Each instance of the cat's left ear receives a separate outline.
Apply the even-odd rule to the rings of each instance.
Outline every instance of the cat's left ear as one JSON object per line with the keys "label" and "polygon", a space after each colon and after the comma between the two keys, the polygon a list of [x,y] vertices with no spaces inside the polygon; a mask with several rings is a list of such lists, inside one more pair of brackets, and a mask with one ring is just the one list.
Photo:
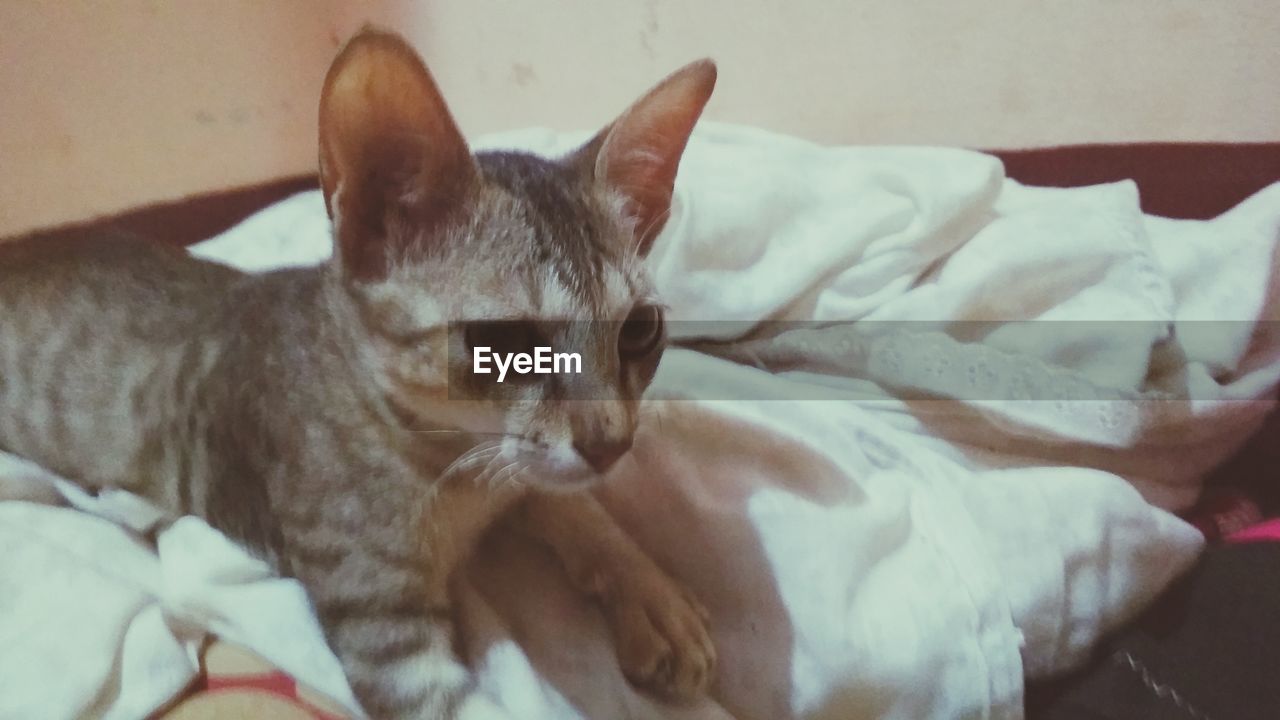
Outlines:
{"label": "cat's left ear", "polygon": [[[407,41],[395,34],[367,27],[349,41],[335,59],[326,78],[320,104],[319,125],[320,173],[326,206],[334,222],[337,251],[347,276],[359,279],[374,279],[386,271],[393,256],[404,248],[396,244],[433,236],[433,232],[465,208],[479,176],[469,149],[427,68]],[[396,232],[397,226],[411,227],[414,233]]]}
{"label": "cat's left ear", "polygon": [[639,254],[646,254],[667,220],[679,163],[691,133],[713,91],[717,75],[716,67],[711,60],[705,59],[690,64],[667,77],[631,106],[617,119],[571,156],[572,161],[582,166],[593,178],[626,197],[627,212],[635,221],[635,233]]}

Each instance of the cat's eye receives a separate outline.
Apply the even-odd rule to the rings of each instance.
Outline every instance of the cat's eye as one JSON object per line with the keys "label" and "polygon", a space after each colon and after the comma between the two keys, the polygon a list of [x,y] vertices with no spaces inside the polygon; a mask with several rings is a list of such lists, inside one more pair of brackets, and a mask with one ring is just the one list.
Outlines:
{"label": "cat's eye", "polygon": [[647,356],[659,346],[664,337],[663,311],[658,305],[642,304],[633,308],[621,326],[618,339],[619,354],[624,358],[638,358]]}
{"label": "cat's eye", "polygon": [[532,322],[515,320],[495,320],[493,321],[475,321],[468,323],[464,329],[464,339],[470,352],[479,347],[488,348],[490,353],[505,355],[524,353],[532,355],[538,345],[545,345],[537,328]]}

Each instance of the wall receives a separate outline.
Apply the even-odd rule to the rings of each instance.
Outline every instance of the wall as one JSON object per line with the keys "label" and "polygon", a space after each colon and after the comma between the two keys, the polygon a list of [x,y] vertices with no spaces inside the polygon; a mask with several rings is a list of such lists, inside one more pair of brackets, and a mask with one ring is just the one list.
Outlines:
{"label": "wall", "polygon": [[719,60],[722,79],[709,112],[712,117],[755,124],[827,142],[936,143],[983,147],[1016,147],[1092,141],[1181,140],[1280,140],[1280,4],[1273,0],[831,0],[641,0],[576,0],[557,3],[564,11],[547,13],[549,3],[502,0],[431,0],[427,10],[405,21],[428,55],[465,128],[475,132],[535,122],[567,127],[602,122],[648,85],[685,62],[706,54]]}
{"label": "wall", "polygon": [[1096,141],[1173,140],[1280,141],[1280,5],[1271,0],[914,0],[803,1],[751,0],[382,0],[276,0],[63,2],[59,0],[2,0],[0,6],[0,235],[110,213],[135,205],[312,171],[315,163],[315,103],[326,66],[341,38],[370,18],[409,34],[426,56],[465,131],[472,134],[527,124],[579,129],[603,124],[657,79],[694,57],[713,56],[721,66],[721,82],[707,116],[763,126],[827,142],[952,144],[981,147],[1013,147]]}
{"label": "wall", "polygon": [[315,166],[315,98],[338,39],[331,35],[331,0],[110,1],[6,0],[0,3],[0,179],[0,234],[87,218],[143,203],[176,198],[214,188],[256,183]]}

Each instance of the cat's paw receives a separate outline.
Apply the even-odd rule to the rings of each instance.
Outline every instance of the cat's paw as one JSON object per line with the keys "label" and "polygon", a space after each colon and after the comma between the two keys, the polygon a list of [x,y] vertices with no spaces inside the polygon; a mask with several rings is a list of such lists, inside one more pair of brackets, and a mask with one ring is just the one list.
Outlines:
{"label": "cat's paw", "polygon": [[704,694],[714,674],[717,658],[708,630],[709,613],[692,594],[655,566],[650,565],[618,576],[615,591],[603,600],[611,627],[621,668],[629,681],[664,698],[679,701],[692,700]]}

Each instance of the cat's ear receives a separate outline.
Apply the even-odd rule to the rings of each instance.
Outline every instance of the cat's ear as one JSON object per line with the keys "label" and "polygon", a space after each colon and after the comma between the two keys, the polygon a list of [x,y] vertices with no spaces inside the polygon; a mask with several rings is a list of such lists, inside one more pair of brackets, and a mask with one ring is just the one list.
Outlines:
{"label": "cat's ear", "polygon": [[669,212],[677,169],[689,137],[714,88],[717,72],[713,61],[704,58],[677,71],[658,84],[572,156],[572,160],[585,168],[595,180],[622,194],[627,202],[627,212],[635,221],[636,240],[640,254],[646,254],[665,223]]}
{"label": "cat's ear", "polygon": [[[367,28],[352,38],[337,55],[326,77],[320,103],[319,124],[320,176],[327,210],[335,225],[335,239],[344,271],[351,277],[368,279],[386,271],[388,259],[401,249],[387,244],[431,236],[431,230],[465,206],[478,176],[474,160],[430,73],[412,47],[396,34]],[[390,224],[401,230],[398,238]]]}

